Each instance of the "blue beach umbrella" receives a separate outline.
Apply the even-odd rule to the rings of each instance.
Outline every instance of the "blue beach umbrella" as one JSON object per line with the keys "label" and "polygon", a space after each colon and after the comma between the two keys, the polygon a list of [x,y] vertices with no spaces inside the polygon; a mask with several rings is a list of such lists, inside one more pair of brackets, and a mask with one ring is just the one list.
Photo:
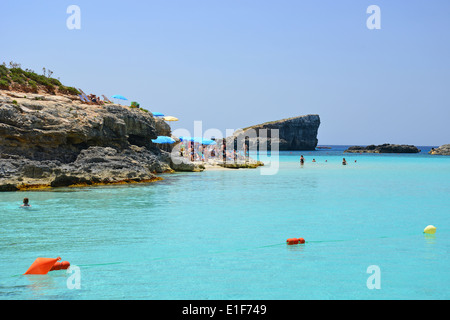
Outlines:
{"label": "blue beach umbrella", "polygon": [[179,139],[184,142],[185,141],[194,141],[194,139],[195,138],[191,137],[180,136]]}
{"label": "blue beach umbrella", "polygon": [[164,117],[164,114],[157,112],[152,112],[153,116],[156,117]]}
{"label": "blue beach umbrella", "polygon": [[163,144],[171,144],[175,143],[175,140],[173,138],[166,136],[158,136],[157,139],[152,139],[153,144],[154,143]]}
{"label": "blue beach umbrella", "polygon": [[209,139],[203,139],[202,142],[203,145],[215,145],[217,144],[216,141]]}
{"label": "blue beach umbrella", "polygon": [[121,95],[115,95],[113,96],[112,97],[112,98],[122,100],[128,100],[128,99]]}
{"label": "blue beach umbrella", "polygon": [[112,98],[116,99],[127,100],[128,100],[128,99],[121,95],[116,95],[112,96]]}
{"label": "blue beach umbrella", "polygon": [[203,139],[199,137],[186,137],[182,136],[178,138],[182,141],[189,141],[203,144],[204,145],[213,145],[217,144],[216,141],[209,139]]}

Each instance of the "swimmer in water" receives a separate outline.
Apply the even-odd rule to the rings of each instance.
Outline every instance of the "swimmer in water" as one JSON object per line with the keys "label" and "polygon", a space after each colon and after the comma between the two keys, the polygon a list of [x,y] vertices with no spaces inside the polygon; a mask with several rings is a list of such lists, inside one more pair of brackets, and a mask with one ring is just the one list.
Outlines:
{"label": "swimmer in water", "polygon": [[303,155],[301,155],[300,160],[300,164],[303,165],[304,163],[304,159]]}
{"label": "swimmer in water", "polygon": [[347,165],[347,163],[345,159],[346,158],[343,158],[342,165]]}
{"label": "swimmer in water", "polygon": [[28,198],[24,198],[23,201],[23,205],[20,207],[31,207],[30,203],[29,205],[29,200]]}
{"label": "swimmer in water", "polygon": [[315,158],[314,160],[313,158],[312,162],[316,162]]}

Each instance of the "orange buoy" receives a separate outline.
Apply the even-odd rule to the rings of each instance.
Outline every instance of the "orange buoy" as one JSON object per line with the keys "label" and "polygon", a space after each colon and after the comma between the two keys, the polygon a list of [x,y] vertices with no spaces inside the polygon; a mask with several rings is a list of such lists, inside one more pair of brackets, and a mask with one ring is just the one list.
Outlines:
{"label": "orange buoy", "polygon": [[59,257],[55,259],[56,258],[42,258],[38,257],[33,263],[24,274],[46,275],[52,268],[58,260],[62,259]]}
{"label": "orange buoy", "polygon": [[299,239],[295,238],[290,238],[286,240],[287,244],[290,245],[298,244],[299,243]]}
{"label": "orange buoy", "polygon": [[61,269],[65,270],[69,268],[70,267],[70,263],[67,261],[62,261],[61,264]]}
{"label": "orange buoy", "polygon": [[301,238],[298,239],[300,244],[304,244],[305,243],[305,239]]}
{"label": "orange buoy", "polygon": [[60,270],[61,268],[61,263],[59,262],[55,262],[55,263],[50,270],[51,271]]}

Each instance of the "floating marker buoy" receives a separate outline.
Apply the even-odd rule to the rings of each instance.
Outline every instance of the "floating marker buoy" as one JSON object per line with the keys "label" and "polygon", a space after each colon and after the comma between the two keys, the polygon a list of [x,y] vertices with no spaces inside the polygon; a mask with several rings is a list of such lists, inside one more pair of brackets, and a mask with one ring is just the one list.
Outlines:
{"label": "floating marker buoy", "polygon": [[24,274],[36,274],[44,275],[48,273],[56,262],[62,259],[59,257],[57,258],[37,258]]}
{"label": "floating marker buoy", "polygon": [[302,238],[290,238],[286,240],[287,244],[289,245],[300,244],[298,243],[303,244],[305,243],[305,240]]}
{"label": "floating marker buoy", "polygon": [[47,274],[50,271],[60,270],[62,269],[64,270],[69,268],[71,264],[67,261],[57,262],[62,259],[59,257],[57,258],[37,258],[24,274],[28,274],[43,275]]}
{"label": "floating marker buoy", "polygon": [[61,269],[61,263],[59,262],[55,262],[55,263],[50,270],[50,271],[59,270]]}
{"label": "floating marker buoy", "polygon": [[424,230],[423,232],[429,234],[434,234],[436,231],[436,227],[432,225],[428,225]]}
{"label": "floating marker buoy", "polygon": [[61,262],[56,262],[52,267],[50,270],[50,271],[61,270],[65,270],[69,268],[70,267],[70,263],[67,261],[63,261]]}

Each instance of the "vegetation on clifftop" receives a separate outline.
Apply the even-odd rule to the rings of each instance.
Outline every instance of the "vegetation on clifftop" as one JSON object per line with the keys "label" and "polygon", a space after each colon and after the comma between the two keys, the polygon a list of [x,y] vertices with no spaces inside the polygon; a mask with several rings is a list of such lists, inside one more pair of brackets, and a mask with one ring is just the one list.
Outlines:
{"label": "vegetation on clifftop", "polygon": [[43,68],[43,75],[38,74],[32,70],[28,69],[23,70],[20,64],[12,62],[10,62],[8,67],[4,61],[0,66],[0,89],[7,90],[12,90],[22,92],[40,93],[39,92],[54,94],[62,94],[77,95],[81,93],[76,88],[63,85],[59,79],[52,78],[53,71]]}

